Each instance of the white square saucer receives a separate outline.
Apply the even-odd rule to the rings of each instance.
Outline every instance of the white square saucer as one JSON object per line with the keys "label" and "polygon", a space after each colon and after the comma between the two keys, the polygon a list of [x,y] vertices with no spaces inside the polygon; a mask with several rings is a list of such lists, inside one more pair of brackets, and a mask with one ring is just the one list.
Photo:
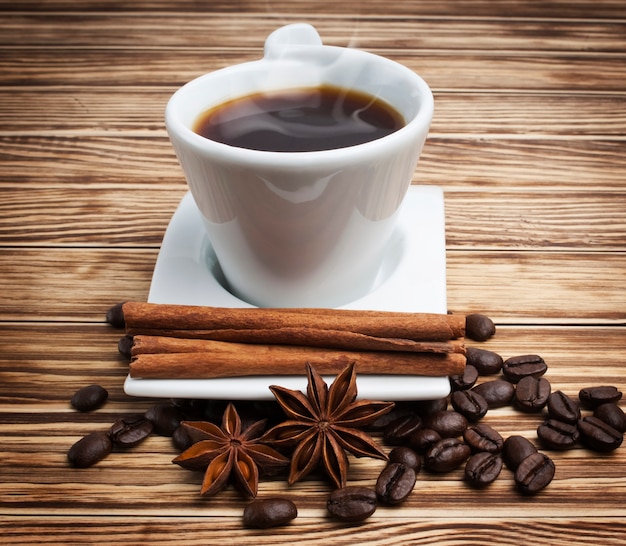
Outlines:
{"label": "white square saucer", "polygon": [[[390,242],[375,286],[370,293],[342,307],[348,309],[366,309],[388,311],[447,313],[444,198],[441,188],[434,186],[411,186],[402,207],[397,227]],[[154,271],[148,299],[149,302],[224,307],[253,307],[232,294],[225,288],[220,268],[203,226],[201,215],[190,192],[182,200],[166,231]],[[268,386],[275,385],[305,391],[307,379],[303,376],[259,376],[195,380],[177,380],[126,378],[124,391],[130,396],[200,399],[252,400],[274,399]],[[438,399],[449,395],[450,387],[448,377],[433,377],[398,375],[359,375],[358,380],[359,398],[393,401]]]}

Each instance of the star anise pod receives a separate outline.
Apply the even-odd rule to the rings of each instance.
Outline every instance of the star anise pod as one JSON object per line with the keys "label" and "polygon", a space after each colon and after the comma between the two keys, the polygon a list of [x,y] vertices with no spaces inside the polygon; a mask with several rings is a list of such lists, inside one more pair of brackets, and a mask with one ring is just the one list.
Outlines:
{"label": "star anise pod", "polygon": [[232,475],[236,484],[245,495],[254,497],[258,493],[259,469],[270,472],[289,465],[289,459],[270,447],[259,442],[259,437],[265,429],[266,420],[259,421],[242,430],[241,420],[233,404],[229,403],[223,415],[221,427],[209,422],[199,421],[182,423],[195,443],[172,461],[185,468],[193,469],[206,468],[201,489],[201,495],[213,495],[225,487]]}
{"label": "star anise pod", "polygon": [[292,455],[288,484],[293,484],[321,465],[337,488],[342,487],[346,484],[349,463],[346,450],[358,457],[366,456],[386,460],[387,456],[374,440],[360,429],[390,411],[395,403],[365,400],[356,401],[357,394],[356,377],[354,364],[349,365],[337,375],[330,388],[312,366],[307,364],[308,385],[306,397],[302,392],[275,386],[269,387],[289,420],[277,425],[263,435],[260,441],[279,447],[296,445]]}

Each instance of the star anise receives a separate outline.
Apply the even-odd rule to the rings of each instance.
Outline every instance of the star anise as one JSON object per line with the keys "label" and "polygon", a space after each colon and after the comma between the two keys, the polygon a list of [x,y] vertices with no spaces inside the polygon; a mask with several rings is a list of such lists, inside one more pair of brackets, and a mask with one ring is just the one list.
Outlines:
{"label": "star anise", "polygon": [[201,489],[201,495],[213,495],[225,487],[232,475],[236,484],[245,495],[254,497],[258,492],[259,470],[270,472],[289,465],[289,459],[270,447],[259,442],[259,437],[265,429],[266,421],[261,419],[242,430],[241,420],[233,404],[229,403],[223,415],[221,428],[212,423],[200,421],[182,423],[195,443],[172,461],[185,468],[195,469],[206,468]]}
{"label": "star anise", "polygon": [[395,403],[365,400],[356,401],[357,393],[355,365],[351,364],[337,375],[329,389],[323,379],[311,365],[307,365],[308,386],[306,397],[302,392],[274,386],[270,388],[279,404],[290,419],[277,425],[263,435],[260,441],[279,447],[296,445],[292,455],[288,484],[293,484],[321,465],[337,488],[346,485],[349,462],[346,450],[358,457],[366,456],[386,460],[387,456],[374,440],[360,429],[392,410]]}

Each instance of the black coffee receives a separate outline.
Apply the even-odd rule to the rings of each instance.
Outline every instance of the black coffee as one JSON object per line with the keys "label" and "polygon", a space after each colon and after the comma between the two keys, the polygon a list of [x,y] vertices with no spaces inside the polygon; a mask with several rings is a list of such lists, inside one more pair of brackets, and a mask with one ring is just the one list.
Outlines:
{"label": "black coffee", "polygon": [[405,126],[405,120],[394,108],[382,100],[362,92],[325,85],[312,88],[301,88],[252,94],[226,102],[201,114],[193,126],[193,131],[211,140],[237,147],[263,151],[286,152],[316,151],[348,147],[379,139]]}

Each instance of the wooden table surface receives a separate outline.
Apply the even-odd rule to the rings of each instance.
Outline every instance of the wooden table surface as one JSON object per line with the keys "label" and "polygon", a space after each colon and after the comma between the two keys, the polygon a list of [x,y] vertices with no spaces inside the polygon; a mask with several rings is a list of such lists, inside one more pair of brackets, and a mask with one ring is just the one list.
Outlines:
{"label": "wooden table surface", "polygon": [[[393,58],[421,74],[433,89],[437,111],[414,182],[441,186],[445,190],[448,304],[455,313],[485,312],[497,322],[497,335],[483,346],[508,356],[532,353],[545,357],[551,386],[575,397],[583,386],[610,384],[626,390],[626,4],[617,0],[558,0],[551,2],[505,0],[347,1],[194,1],[0,0],[0,530],[5,544],[215,544],[225,540],[245,544],[339,543],[398,544],[625,544],[626,538],[626,446],[604,456],[583,448],[549,453],[556,463],[556,479],[535,498],[518,495],[509,471],[483,491],[465,485],[461,469],[441,476],[422,471],[413,494],[401,507],[382,507],[363,525],[348,528],[325,517],[329,483],[310,478],[289,488],[283,480],[262,482],[259,495],[281,494],[295,501],[300,515],[291,525],[269,531],[244,530],[240,520],[245,501],[230,488],[210,499],[199,497],[200,476],[170,463],[176,452],[169,438],[155,435],[129,452],[116,452],[91,469],[77,470],[67,465],[67,449],[91,430],[105,430],[120,414],[146,411],[155,401],[128,397],[122,390],[128,364],[117,354],[118,333],[103,321],[108,307],[122,300],[145,301],[164,231],[187,187],[164,129],[163,110],[170,95],[185,82],[205,72],[260,57],[265,36],[284,23],[306,21],[316,25],[325,43],[361,48]],[[521,433],[534,440],[541,417],[501,407],[484,418],[504,436]],[[95,382],[111,393],[106,406],[86,415],[72,410],[68,402],[75,389]],[[382,462],[355,458],[349,480],[352,485],[372,485]]]}

